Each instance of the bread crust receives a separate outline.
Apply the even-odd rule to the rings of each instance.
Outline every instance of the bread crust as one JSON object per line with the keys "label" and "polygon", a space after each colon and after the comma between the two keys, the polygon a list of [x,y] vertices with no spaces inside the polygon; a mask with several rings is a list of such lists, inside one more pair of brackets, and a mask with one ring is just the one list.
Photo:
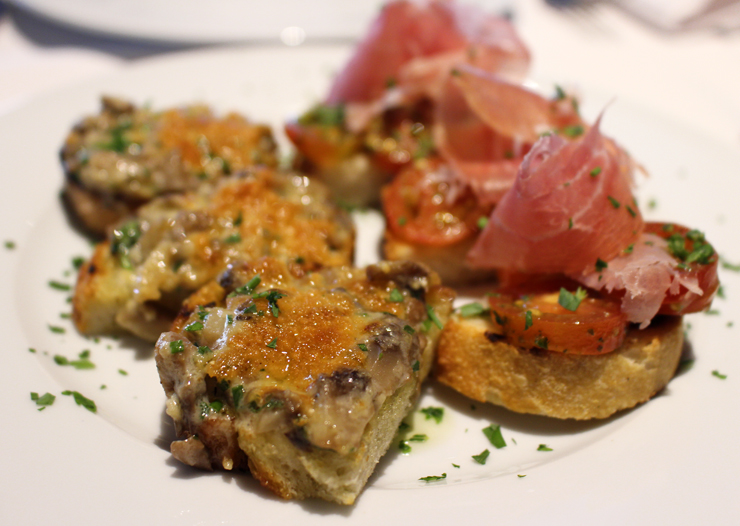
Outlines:
{"label": "bread crust", "polygon": [[629,328],[624,344],[619,349],[604,355],[587,355],[566,354],[538,349],[520,349],[505,342],[496,332],[495,325],[488,317],[464,318],[456,316],[449,321],[441,335],[434,374],[437,380],[475,400],[500,405],[516,412],[579,420],[608,417],[618,411],[632,407],[649,399],[662,389],[674,375],[680,359],[684,337],[681,316],[657,317],[647,329]]}
{"label": "bread crust", "polygon": [[442,246],[414,245],[407,242],[394,235],[390,230],[386,229],[382,242],[382,255],[384,259],[396,261],[401,260],[409,260],[424,264],[437,273],[445,284],[451,286],[466,286],[495,280],[496,274],[494,270],[476,269],[469,268],[465,262],[465,257],[476,241],[475,237],[469,238],[450,246]]}

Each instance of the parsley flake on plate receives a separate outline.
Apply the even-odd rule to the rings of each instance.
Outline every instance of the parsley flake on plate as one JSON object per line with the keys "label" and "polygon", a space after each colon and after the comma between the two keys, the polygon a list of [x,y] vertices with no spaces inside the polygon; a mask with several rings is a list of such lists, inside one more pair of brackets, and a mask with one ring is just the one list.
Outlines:
{"label": "parsley flake on plate", "polygon": [[506,447],[506,443],[501,433],[500,425],[491,424],[487,427],[482,430],[482,431],[492,445],[498,449]]}
{"label": "parsley flake on plate", "polygon": [[490,454],[490,450],[486,449],[477,455],[473,455],[472,458],[478,463],[484,466]]}
{"label": "parsley flake on plate", "polygon": [[431,406],[429,407],[423,408],[419,411],[424,414],[427,420],[434,419],[436,423],[440,424],[444,415],[444,408],[440,407],[435,407]]}
{"label": "parsley flake on plate", "polygon": [[442,475],[437,476],[435,475],[423,477],[419,478],[419,480],[427,482],[430,482],[442,480],[446,478],[447,474],[446,473],[442,473]]}
{"label": "parsley flake on plate", "polygon": [[63,395],[68,396],[72,395],[74,399],[76,404],[81,406],[93,413],[97,413],[97,407],[94,401],[86,397],[77,391],[66,390],[62,392]]}

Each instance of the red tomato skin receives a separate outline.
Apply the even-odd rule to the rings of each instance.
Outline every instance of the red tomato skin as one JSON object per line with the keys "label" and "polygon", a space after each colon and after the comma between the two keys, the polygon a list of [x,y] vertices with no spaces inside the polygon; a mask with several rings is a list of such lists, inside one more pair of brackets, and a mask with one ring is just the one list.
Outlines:
{"label": "red tomato skin", "polygon": [[[664,300],[658,314],[673,315],[683,315],[708,310],[720,285],[718,274],[719,257],[715,250],[713,254],[706,263],[689,263],[685,269],[677,270],[686,277],[696,277],[703,294],[699,296],[682,286],[676,294],[668,294]],[[680,224],[651,222],[645,224],[645,231],[667,239],[671,236],[677,234],[684,236],[692,230]],[[695,247],[695,242],[687,237],[685,246],[690,253]]]}
{"label": "red tomato skin", "polygon": [[[542,280],[538,284],[498,291],[489,297],[492,320],[499,327],[507,342],[518,347],[528,349],[537,349],[579,355],[594,355],[605,354],[619,348],[623,343],[628,325],[626,317],[619,309],[619,303],[609,298],[589,297],[583,299],[575,312],[571,312],[552,300],[552,296],[560,290],[552,284],[564,283],[564,279],[556,277],[551,281]],[[527,320],[527,311],[531,315],[530,321]],[[566,290],[575,291],[575,287]]]}

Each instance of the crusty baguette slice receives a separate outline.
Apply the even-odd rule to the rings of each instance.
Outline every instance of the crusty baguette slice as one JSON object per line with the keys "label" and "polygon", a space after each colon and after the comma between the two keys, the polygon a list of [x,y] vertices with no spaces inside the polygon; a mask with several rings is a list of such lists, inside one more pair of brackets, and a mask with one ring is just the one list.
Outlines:
{"label": "crusty baguette slice", "polygon": [[604,355],[584,355],[566,354],[537,349],[521,349],[507,343],[496,334],[495,324],[487,317],[464,318],[456,316],[448,322],[440,339],[435,374],[438,380],[474,400],[496,404],[517,412],[543,415],[558,418],[586,419],[605,418],[620,410],[630,408],[651,398],[667,384],[675,373],[683,348],[683,330],[681,316],[658,317],[644,330],[630,329],[622,346],[615,351]]}
{"label": "crusty baguette slice", "polygon": [[247,466],[258,481],[284,499],[319,498],[343,504],[352,504],[394,437],[401,422],[416,401],[421,383],[430,371],[441,328],[451,313],[454,292],[441,285],[438,277],[423,266],[408,262],[383,262],[361,269],[335,267],[308,274],[291,272],[285,264],[268,257],[252,263],[231,265],[218,281],[211,282],[186,300],[170,331],[160,335],[154,355],[167,400],[167,413],[173,418],[179,439],[170,446],[174,457],[194,467],[235,469]]}
{"label": "crusty baguette slice", "polygon": [[407,260],[419,262],[427,266],[437,273],[445,284],[449,286],[464,286],[493,281],[496,275],[494,270],[472,269],[466,265],[465,258],[475,241],[475,237],[464,240],[452,246],[441,246],[413,245],[397,237],[390,230],[386,229],[382,242],[382,255],[385,260]]}

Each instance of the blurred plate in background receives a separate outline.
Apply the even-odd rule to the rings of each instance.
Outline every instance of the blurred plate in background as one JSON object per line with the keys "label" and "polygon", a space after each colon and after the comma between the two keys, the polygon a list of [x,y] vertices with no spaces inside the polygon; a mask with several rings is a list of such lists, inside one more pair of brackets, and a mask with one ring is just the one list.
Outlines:
{"label": "blurred plate in background", "polygon": [[[381,0],[273,0],[269,2],[254,0],[8,0],[13,4],[44,17],[75,28],[100,34],[147,40],[186,43],[218,43],[260,40],[281,41],[289,45],[297,45],[305,40],[354,39],[363,34],[369,22],[385,2]],[[501,12],[510,8],[514,0],[477,0],[486,10]]]}

